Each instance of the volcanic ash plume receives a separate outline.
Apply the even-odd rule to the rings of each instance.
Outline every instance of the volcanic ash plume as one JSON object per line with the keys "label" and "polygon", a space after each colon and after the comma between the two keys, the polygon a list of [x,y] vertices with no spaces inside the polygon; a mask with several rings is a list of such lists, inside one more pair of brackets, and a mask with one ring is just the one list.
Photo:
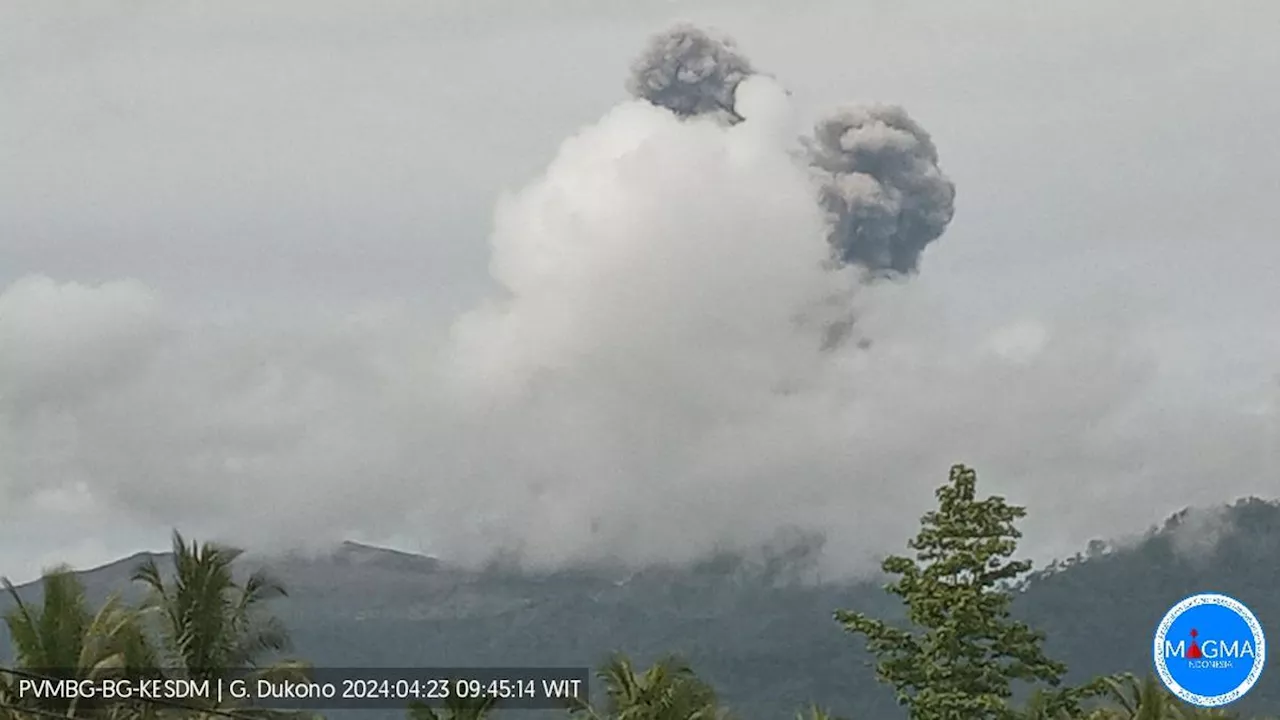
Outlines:
{"label": "volcanic ash plume", "polygon": [[916,272],[923,248],[941,236],[954,215],[955,186],[939,168],[937,151],[928,133],[911,119],[900,106],[875,105],[843,109],[818,123],[813,138],[805,141],[810,161],[821,180],[820,201],[831,225],[830,241],[837,262],[861,266],[874,276],[901,275]]}
{"label": "volcanic ash plume", "polygon": [[[829,241],[837,264],[864,268],[871,278],[914,274],[924,248],[943,234],[954,213],[955,186],[938,167],[938,153],[928,133],[897,106],[874,105],[841,109],[817,124],[813,138],[804,138],[806,160],[819,177],[819,202],[830,224]],[[673,112],[677,117],[714,116],[731,125],[745,119],[737,106],[739,85],[757,72],[731,39],[683,23],[653,37],[633,66],[627,89],[636,97]]]}
{"label": "volcanic ash plume", "polygon": [[744,119],[735,109],[735,91],[739,83],[754,73],[751,63],[738,52],[733,41],[726,37],[715,36],[692,25],[681,24],[653,37],[646,49],[633,65],[627,88],[632,95],[669,110],[681,117],[715,115],[732,124]]}

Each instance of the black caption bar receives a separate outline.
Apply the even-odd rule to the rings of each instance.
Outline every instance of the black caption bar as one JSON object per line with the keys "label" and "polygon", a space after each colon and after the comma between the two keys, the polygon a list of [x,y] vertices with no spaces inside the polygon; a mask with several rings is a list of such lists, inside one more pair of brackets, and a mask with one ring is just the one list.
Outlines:
{"label": "black caption bar", "polygon": [[441,708],[492,700],[494,708],[565,709],[575,701],[588,701],[589,668],[450,668],[306,668],[291,672],[289,677],[253,671],[222,672],[202,678],[128,674],[113,678],[78,679],[61,673],[42,677],[30,676],[15,679],[16,700],[33,702],[79,699],[81,706],[144,703],[175,704],[232,709],[249,707],[285,710],[405,709],[413,705]]}

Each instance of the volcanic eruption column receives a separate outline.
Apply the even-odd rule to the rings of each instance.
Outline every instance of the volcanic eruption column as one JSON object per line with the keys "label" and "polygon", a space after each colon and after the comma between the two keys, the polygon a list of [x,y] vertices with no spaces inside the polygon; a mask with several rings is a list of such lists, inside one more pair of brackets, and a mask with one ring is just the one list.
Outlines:
{"label": "volcanic eruption column", "polygon": [[[954,215],[955,186],[939,168],[937,151],[928,133],[900,107],[888,105],[842,107],[816,123],[812,138],[802,138],[803,154],[817,180],[818,200],[827,214],[830,230],[828,238],[836,265],[859,267],[871,278],[908,276],[918,270],[922,250],[942,235]],[[653,37],[632,68],[627,87],[632,94],[683,117],[710,116],[732,125],[744,119],[736,112],[734,94],[738,85],[757,71],[730,39],[714,35],[691,25],[681,24]]]}

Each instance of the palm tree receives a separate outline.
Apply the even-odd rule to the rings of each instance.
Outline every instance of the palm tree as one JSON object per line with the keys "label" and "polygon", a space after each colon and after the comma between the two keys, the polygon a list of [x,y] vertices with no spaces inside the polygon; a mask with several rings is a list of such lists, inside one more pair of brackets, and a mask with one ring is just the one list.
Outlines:
{"label": "palm tree", "polygon": [[[1094,707],[1090,709],[1077,706],[1072,709],[1061,702],[1062,698],[1058,691],[1053,691],[1041,687],[1033,690],[1023,707],[1015,712],[1015,716],[1023,720],[1121,720],[1120,711],[1113,707]],[[1082,687],[1083,692],[1078,696],[1080,700],[1090,700],[1112,691],[1114,677],[1104,676],[1096,679]]]}
{"label": "palm tree", "polygon": [[1113,716],[1125,720],[1181,720],[1185,715],[1178,707],[1173,698],[1154,675],[1149,675],[1140,681],[1130,673],[1114,678],[1109,678],[1103,681],[1108,697],[1118,707],[1110,709]]}
{"label": "palm tree", "polygon": [[1240,715],[1222,708],[1201,708],[1188,705],[1176,708],[1174,714],[1181,720],[1208,720],[1212,719],[1233,720],[1237,720]]}
{"label": "palm tree", "polygon": [[444,712],[438,712],[434,709],[422,703],[415,702],[410,704],[408,714],[409,720],[485,720],[494,709],[497,703],[495,698],[464,698],[451,695],[444,703]]}
{"label": "palm tree", "polygon": [[808,712],[798,712],[796,716],[796,720],[843,720],[835,716],[832,716],[828,711],[813,703],[807,708]]}
{"label": "palm tree", "polygon": [[571,713],[584,715],[591,720],[726,720],[730,714],[721,707],[713,689],[695,675],[689,666],[677,658],[669,657],[660,660],[642,674],[637,674],[629,659],[620,654],[614,656],[597,674],[604,684],[607,698],[604,710],[600,711],[581,701],[571,702]]}
{"label": "palm tree", "polygon": [[10,683],[12,676],[9,668],[0,665],[0,720],[23,720],[17,711],[19,707],[18,699]]}
{"label": "palm tree", "polygon": [[1150,674],[1139,682],[1131,673],[1108,679],[1102,681],[1114,706],[1097,710],[1100,720],[1237,720],[1238,714],[1223,708],[1201,708],[1183,703],[1165,689],[1157,678]]}
{"label": "palm tree", "polygon": [[1022,720],[1075,720],[1065,711],[1059,711],[1055,712],[1049,708],[1049,695],[1041,688],[1036,688],[1031,694],[1024,706],[1017,714]]}
{"label": "palm tree", "polygon": [[[155,657],[142,629],[139,613],[127,607],[113,594],[96,613],[90,611],[81,582],[65,565],[46,571],[41,580],[43,596],[40,608],[23,601],[12,583],[6,578],[0,579],[14,606],[4,617],[14,649],[15,668],[4,675],[25,676],[57,675],[78,679],[100,679],[129,670],[154,668]],[[76,699],[51,698],[38,704],[37,709],[75,716],[80,709]],[[15,704],[10,684],[13,678],[8,678],[0,693],[6,705]],[[106,708],[99,708],[99,715],[108,714]]]}
{"label": "palm tree", "polygon": [[298,661],[275,661],[264,665],[269,655],[287,650],[291,646],[288,634],[279,618],[265,612],[265,603],[288,594],[284,587],[263,570],[255,571],[240,584],[233,574],[233,563],[243,554],[243,550],[209,543],[188,542],[175,530],[172,541],[173,576],[167,580],[153,559],[148,559],[135,570],[133,579],[144,584],[150,591],[146,606],[158,619],[158,635],[166,672],[193,679],[215,681],[232,677],[239,670],[252,670],[250,680],[261,677],[300,680],[306,679],[307,667]]}
{"label": "palm tree", "polygon": [[242,585],[235,580],[232,564],[243,554],[242,550],[209,543],[188,542],[175,530],[172,541],[174,576],[167,582],[153,559],[148,559],[135,570],[133,579],[146,585],[150,592],[148,604],[161,617],[162,645],[167,655],[166,660],[195,679],[217,679],[232,669],[257,667],[264,654],[286,650],[291,646],[288,635],[279,619],[261,612],[266,601],[288,595],[283,586],[262,570],[252,573]]}

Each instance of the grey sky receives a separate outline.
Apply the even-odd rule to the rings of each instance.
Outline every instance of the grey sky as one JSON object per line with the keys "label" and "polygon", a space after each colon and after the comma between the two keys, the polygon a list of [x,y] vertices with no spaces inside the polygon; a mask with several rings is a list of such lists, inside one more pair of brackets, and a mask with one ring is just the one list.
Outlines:
{"label": "grey sky", "polygon": [[[1272,89],[1280,67],[1275,3],[761,2],[104,2],[87,4],[6,1],[0,5],[0,477],[0,573],[25,578],[50,561],[94,562],[165,541],[168,526],[259,542],[331,541],[326,532],[460,552],[500,541],[457,523],[487,503],[530,554],[550,563],[590,557],[589,543],[628,559],[678,558],[720,542],[743,544],[808,517],[849,553],[895,547],[943,478],[950,461],[973,461],[992,487],[1032,506],[1033,539],[1046,553],[1081,547],[1092,535],[1137,530],[1180,506],[1280,490],[1278,437],[1280,218],[1280,103]],[[724,267],[694,253],[687,276],[663,274],[656,259],[624,253],[627,275],[572,233],[631,242],[625,222],[652,233],[667,262],[681,261],[682,233],[702,238],[794,217],[797,253],[810,252],[805,213],[784,198],[776,217],[756,209],[777,169],[760,159],[735,188],[716,170],[682,188],[707,195],[705,208],[659,192],[680,179],[641,159],[624,186],[665,199],[590,197],[586,223],[565,225],[557,255],[534,230],[494,227],[499,198],[538,180],[563,143],[623,103],[627,69],[649,35],[683,19],[729,33],[755,65],[787,86],[799,130],[842,102],[900,103],[932,136],[957,191],[955,218],[909,285],[861,294],[874,351],[807,375],[806,359],[772,343],[775,306],[754,299],[803,302],[805,271],[779,258],[782,287],[759,265]],[[518,327],[490,318],[463,322],[472,332],[563,369],[549,401],[492,397],[481,422],[475,399],[452,395],[461,353],[445,335],[457,317],[494,296],[490,236],[511,259],[495,273],[543,298]],[[731,349],[810,384],[812,405],[762,406],[756,365],[719,379],[707,350],[683,356],[674,331],[713,328],[745,302]],[[699,136],[626,111],[603,121],[604,133],[653,132],[653,152],[700,151]],[[1042,335],[1050,348],[1025,365],[996,363],[983,348],[1034,345]],[[528,193],[506,215],[530,228],[549,217]],[[595,430],[589,445],[539,434],[578,421]],[[512,352],[487,349],[496,376],[524,378]],[[666,435],[685,421],[706,443],[693,449]],[[599,310],[568,328],[553,327],[577,302]],[[523,515],[503,498],[544,496],[549,506]],[[638,278],[637,296],[590,278]],[[662,324],[686,306],[710,324]],[[598,177],[567,159],[562,178]],[[704,282],[692,269],[713,267],[729,280]],[[652,445],[616,468],[615,451]],[[606,151],[624,138],[583,142]],[[667,382],[653,368],[685,368]]]}

